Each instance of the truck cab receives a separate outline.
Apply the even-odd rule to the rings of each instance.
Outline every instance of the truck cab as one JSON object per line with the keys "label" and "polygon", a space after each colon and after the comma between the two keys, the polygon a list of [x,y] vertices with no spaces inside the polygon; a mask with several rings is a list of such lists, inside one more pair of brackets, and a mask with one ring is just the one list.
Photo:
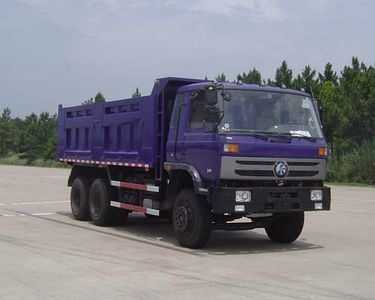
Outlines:
{"label": "truck cab", "polygon": [[[327,145],[324,137],[317,107],[313,99],[306,93],[294,90],[267,86],[230,83],[199,83],[183,86],[178,90],[172,113],[167,144],[165,168],[173,176],[173,171],[184,170],[189,173],[192,182],[191,193],[206,199],[211,221],[217,228],[230,229],[247,229],[264,226],[270,238],[280,242],[290,242],[296,239],[302,230],[305,211],[330,210],[330,189],[323,184],[326,175],[327,159]],[[189,226],[190,215],[188,210],[193,206],[187,198],[179,208],[174,208],[181,213],[174,218],[179,220],[180,230]],[[252,219],[253,223],[229,223],[244,217]],[[187,181],[187,176],[180,179]]]}

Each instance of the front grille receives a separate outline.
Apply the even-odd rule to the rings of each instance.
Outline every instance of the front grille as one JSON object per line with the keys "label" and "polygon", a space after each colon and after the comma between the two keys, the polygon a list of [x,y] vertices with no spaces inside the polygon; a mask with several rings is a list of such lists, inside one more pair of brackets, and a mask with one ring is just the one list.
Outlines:
{"label": "front grille", "polygon": [[[271,161],[248,161],[236,160],[236,164],[237,163],[241,165],[274,165],[275,162]],[[288,164],[291,166],[314,166],[319,165],[319,162],[302,162],[298,161],[296,162],[290,161]]]}
{"label": "front grille", "polygon": [[259,177],[266,176],[273,176],[273,171],[257,170],[235,170],[235,173],[241,176],[261,176]]}
{"label": "front grille", "polygon": [[281,182],[277,180],[265,180],[259,179],[261,180],[243,179],[239,180],[227,179],[222,179],[220,182],[220,186],[224,187],[237,188],[260,187],[277,187],[281,188],[286,187],[323,187],[323,181],[317,180],[318,181],[310,180],[290,180]]}
{"label": "front grille", "polygon": [[237,160],[236,163],[243,165],[273,165],[274,163],[275,162],[269,161],[241,161]]}
{"label": "front grille", "polygon": [[319,162],[308,162],[294,161],[296,162],[291,161],[287,163],[291,166],[315,166],[319,165]]}
{"label": "front grille", "polygon": [[[235,170],[235,173],[241,176],[255,176],[264,177],[264,176],[268,177],[270,176],[274,176],[273,171],[257,170]],[[318,174],[320,172],[316,171],[290,171],[288,175],[290,177],[305,177],[314,176]]]}
{"label": "front grille", "polygon": [[320,159],[274,158],[243,157],[235,157],[225,156],[222,157],[221,170],[221,179],[235,179],[244,180],[248,179],[253,180],[279,180],[281,179],[274,175],[273,169],[276,162],[280,160],[286,161],[289,167],[288,175],[284,178],[282,180],[324,180],[326,171],[326,159]]}
{"label": "front grille", "polygon": [[308,177],[317,175],[320,172],[318,171],[290,171],[288,175],[288,176],[293,177]]}
{"label": "front grille", "polygon": [[287,192],[289,193],[281,192],[271,192],[273,193],[269,193],[269,198],[272,199],[283,199],[296,198],[298,197],[298,193],[296,192]]}

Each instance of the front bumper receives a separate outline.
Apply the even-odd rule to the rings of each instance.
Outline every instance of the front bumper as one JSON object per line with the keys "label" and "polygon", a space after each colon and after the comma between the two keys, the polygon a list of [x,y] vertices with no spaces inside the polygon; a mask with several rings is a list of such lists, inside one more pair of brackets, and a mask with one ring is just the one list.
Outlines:
{"label": "front bumper", "polygon": [[[307,211],[330,210],[331,195],[330,188],[326,187],[263,187],[235,188],[221,187],[223,188],[214,188],[210,193],[209,197],[212,204],[213,213],[219,214],[228,213],[254,214],[271,213],[282,213]],[[236,202],[236,191],[243,190],[251,191],[251,202]],[[312,190],[322,190],[323,197],[321,201],[313,201],[309,198]],[[243,205],[243,211],[236,210],[236,206],[240,205]]]}

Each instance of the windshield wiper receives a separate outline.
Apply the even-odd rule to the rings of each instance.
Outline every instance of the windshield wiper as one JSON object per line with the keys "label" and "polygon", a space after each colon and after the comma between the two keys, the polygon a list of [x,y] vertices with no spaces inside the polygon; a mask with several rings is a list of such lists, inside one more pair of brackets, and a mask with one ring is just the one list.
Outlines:
{"label": "windshield wiper", "polygon": [[268,137],[275,137],[287,139],[289,142],[291,139],[291,135],[288,133],[284,133],[268,131],[254,131],[255,134],[261,134]]}
{"label": "windshield wiper", "polygon": [[293,137],[305,139],[311,142],[316,142],[316,139],[299,133],[282,132],[262,131],[255,131],[236,129],[231,129],[231,130],[224,132],[227,133],[239,133],[244,134],[268,141],[270,137],[274,137],[287,139],[289,142]]}
{"label": "windshield wiper", "polygon": [[300,138],[305,139],[312,142],[316,142],[316,139],[312,137],[304,135],[300,133],[282,133],[284,134],[288,134],[292,137],[296,137]]}
{"label": "windshield wiper", "polygon": [[269,137],[265,134],[260,132],[256,132],[247,130],[235,129],[231,129],[231,130],[224,132],[229,134],[234,133],[239,133],[255,137],[263,140],[268,141]]}

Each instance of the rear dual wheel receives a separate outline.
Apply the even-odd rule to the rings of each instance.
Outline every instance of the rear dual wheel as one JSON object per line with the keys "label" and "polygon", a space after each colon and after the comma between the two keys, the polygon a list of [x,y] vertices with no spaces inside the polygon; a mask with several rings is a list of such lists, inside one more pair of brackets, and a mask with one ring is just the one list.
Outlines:
{"label": "rear dual wheel", "polygon": [[110,206],[110,201],[115,197],[113,190],[106,180],[101,178],[95,179],[91,186],[89,180],[83,177],[78,177],[74,179],[71,190],[70,204],[72,213],[75,219],[80,220],[87,220],[91,219],[94,224],[99,226],[103,226],[115,224],[122,224],[127,219],[128,211],[121,209],[116,209]]}
{"label": "rear dual wheel", "polygon": [[90,216],[88,206],[88,202],[90,187],[89,181],[85,178],[81,177],[78,177],[74,179],[71,189],[70,198],[71,210],[73,215],[76,220],[89,220]]}
{"label": "rear dual wheel", "polygon": [[128,214],[127,210],[113,208],[110,204],[111,199],[114,199],[114,194],[113,190],[106,180],[101,178],[97,178],[93,183],[90,190],[88,206],[92,222],[96,225],[101,226],[106,226],[116,224],[120,225],[126,221]]}

